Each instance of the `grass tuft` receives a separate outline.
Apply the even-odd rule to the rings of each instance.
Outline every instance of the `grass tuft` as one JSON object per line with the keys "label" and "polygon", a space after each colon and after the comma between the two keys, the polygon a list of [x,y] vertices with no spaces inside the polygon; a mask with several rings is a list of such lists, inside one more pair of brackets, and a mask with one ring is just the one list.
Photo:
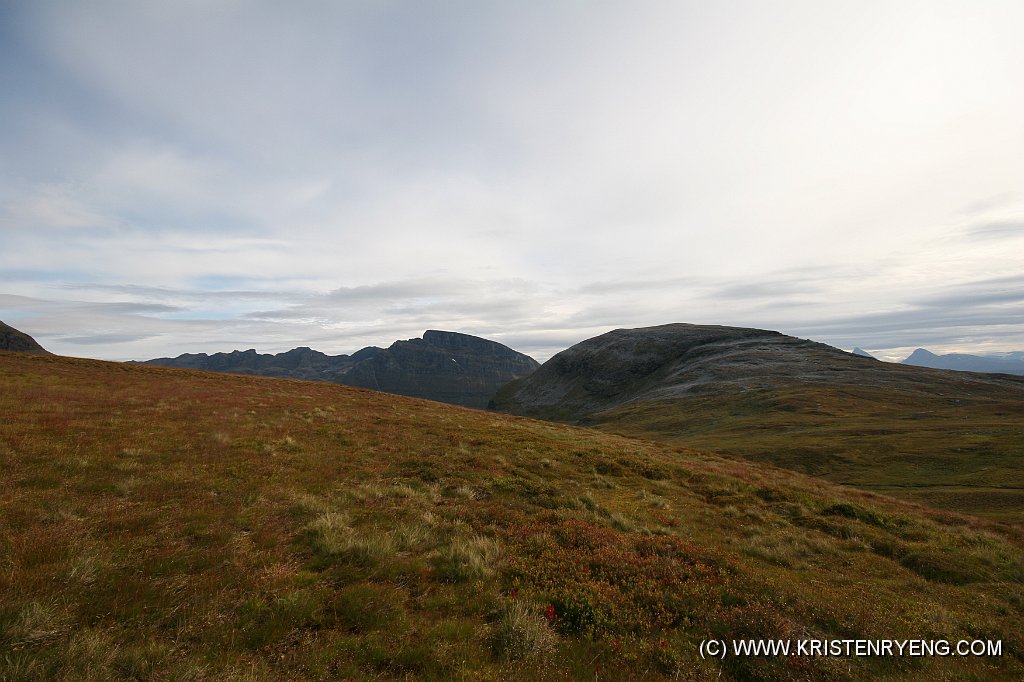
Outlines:
{"label": "grass tuft", "polygon": [[496,654],[512,660],[533,659],[542,659],[553,653],[556,649],[558,638],[549,626],[548,620],[543,616],[540,609],[534,607],[522,600],[514,599],[504,609],[496,629],[492,637],[492,647]]}
{"label": "grass tuft", "polygon": [[378,630],[393,629],[401,625],[406,618],[405,597],[399,589],[373,583],[360,583],[344,587],[328,599],[325,611],[329,619],[343,627],[360,632],[368,632]]}
{"label": "grass tuft", "polygon": [[468,538],[455,537],[449,545],[437,551],[432,559],[436,574],[442,581],[454,583],[489,577],[494,574],[500,554],[500,547],[494,540],[479,535]]}

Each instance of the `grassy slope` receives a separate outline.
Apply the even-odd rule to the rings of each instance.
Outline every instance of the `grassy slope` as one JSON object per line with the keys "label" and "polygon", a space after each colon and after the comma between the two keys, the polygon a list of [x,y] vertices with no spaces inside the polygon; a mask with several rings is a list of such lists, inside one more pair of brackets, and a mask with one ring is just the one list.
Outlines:
{"label": "grassy slope", "polygon": [[917,390],[909,385],[895,389],[853,384],[835,387],[806,384],[720,396],[704,396],[629,405],[595,416],[602,429],[621,434],[711,449],[720,453],[764,462],[929,505],[1019,524],[1024,520],[1024,393],[971,381],[969,374],[945,393]]}
{"label": "grassy slope", "polygon": [[[586,430],[331,385],[0,353],[0,679],[343,679],[414,678],[461,679],[613,679],[679,677],[686,679],[1021,679],[1024,675],[1024,542],[1014,528],[928,509],[779,470]],[[699,659],[695,645],[706,637],[987,638],[1004,641],[1001,658]]]}

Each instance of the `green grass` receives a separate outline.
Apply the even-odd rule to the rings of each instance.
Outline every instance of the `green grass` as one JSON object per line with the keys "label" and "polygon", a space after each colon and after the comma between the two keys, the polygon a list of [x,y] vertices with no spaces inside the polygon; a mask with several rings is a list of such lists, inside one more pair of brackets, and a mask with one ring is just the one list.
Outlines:
{"label": "green grass", "polygon": [[943,378],[945,394],[910,386],[903,390],[865,386],[788,385],[727,395],[712,395],[636,403],[597,415],[593,421],[604,431],[711,450],[727,456],[772,464],[833,481],[946,509],[1014,523],[1024,522],[1024,384],[1021,390]]}
{"label": "green grass", "polygon": [[[1017,527],[932,509],[781,470],[669,445],[332,385],[0,353],[0,680],[219,679],[502,679],[1013,680],[1024,678],[1024,542]],[[1005,653],[1000,658],[700,659],[701,639],[759,637],[1001,639]]]}

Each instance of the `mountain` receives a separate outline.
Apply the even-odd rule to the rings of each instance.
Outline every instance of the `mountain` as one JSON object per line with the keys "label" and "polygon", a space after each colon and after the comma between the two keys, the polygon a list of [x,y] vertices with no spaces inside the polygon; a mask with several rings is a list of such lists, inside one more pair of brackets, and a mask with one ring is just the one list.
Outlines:
{"label": "mountain", "polygon": [[[241,374],[269,376],[310,380],[337,381],[357,360],[347,355],[330,356],[306,347],[300,347],[278,354],[259,354],[254,349],[209,355],[205,353],[184,354],[174,358],[160,358],[147,361],[141,364],[155,365]],[[356,354],[362,360],[384,350],[378,348],[366,348]]]}
{"label": "mountain", "polygon": [[957,353],[938,355],[922,348],[918,349],[900,363],[908,365],[941,369],[987,373],[998,373],[1024,375],[1024,352],[1016,352],[993,356],[981,356]]}
{"label": "mountain", "polygon": [[515,379],[528,375],[540,366],[534,359],[496,342],[460,333],[428,330],[422,338],[396,342],[387,349],[355,363],[338,379],[339,383],[473,407],[484,408],[500,387]]}
{"label": "mountain", "polygon": [[465,334],[447,331],[427,330],[421,339],[398,341],[386,349],[367,347],[353,354],[332,356],[304,347],[278,354],[259,354],[254,350],[208,355],[204,353],[149,360],[146,364],[232,373],[326,381],[479,408],[484,408],[500,386],[534,371],[539,365],[534,359],[496,342]]}
{"label": "mountain", "polygon": [[0,321],[0,350],[41,354],[50,354],[30,336]]}
{"label": "mountain", "polygon": [[855,355],[862,357],[870,358],[875,359],[872,354],[864,350],[859,347],[855,347],[852,352]]}
{"label": "mountain", "polygon": [[1024,519],[1024,379],[1009,376],[953,372],[879,362],[818,343],[758,329],[673,324],[639,329],[620,329],[589,339],[555,355],[535,372],[500,389],[491,406],[515,414],[588,425],[619,434],[709,449],[738,458],[765,462],[825,478],[950,509],[1002,519]]}
{"label": "mountain", "polygon": [[495,399],[496,409],[527,415],[553,417],[580,422],[621,405],[714,394],[736,394],[793,383],[830,385],[842,381],[852,373],[871,377],[872,382],[895,386],[901,379],[882,365],[820,343],[789,337],[778,332],[755,329],[683,324],[671,324],[654,327],[616,330],[580,343],[554,356],[532,375],[506,386]]}
{"label": "mountain", "polygon": [[[606,680],[693,681],[1024,680],[1024,540],[1019,527],[953,514],[702,451],[337,385],[0,352],[0,576],[0,680]],[[999,640],[1001,656],[701,655],[701,641],[709,640],[949,640]]]}

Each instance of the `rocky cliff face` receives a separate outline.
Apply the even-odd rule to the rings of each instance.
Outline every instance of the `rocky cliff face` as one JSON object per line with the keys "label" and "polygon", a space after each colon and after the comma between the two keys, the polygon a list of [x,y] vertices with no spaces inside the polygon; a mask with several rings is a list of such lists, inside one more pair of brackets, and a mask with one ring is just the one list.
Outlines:
{"label": "rocky cliff face", "polygon": [[0,350],[41,354],[50,354],[30,336],[0,321]]}
{"label": "rocky cliff face", "polygon": [[151,360],[145,363],[212,371],[326,381],[474,407],[484,408],[500,386],[534,371],[539,365],[535,360],[496,342],[469,335],[446,331],[428,330],[421,339],[398,341],[386,349],[367,347],[351,355],[330,356],[304,347],[278,354],[259,354],[254,350],[208,355],[203,353]]}

